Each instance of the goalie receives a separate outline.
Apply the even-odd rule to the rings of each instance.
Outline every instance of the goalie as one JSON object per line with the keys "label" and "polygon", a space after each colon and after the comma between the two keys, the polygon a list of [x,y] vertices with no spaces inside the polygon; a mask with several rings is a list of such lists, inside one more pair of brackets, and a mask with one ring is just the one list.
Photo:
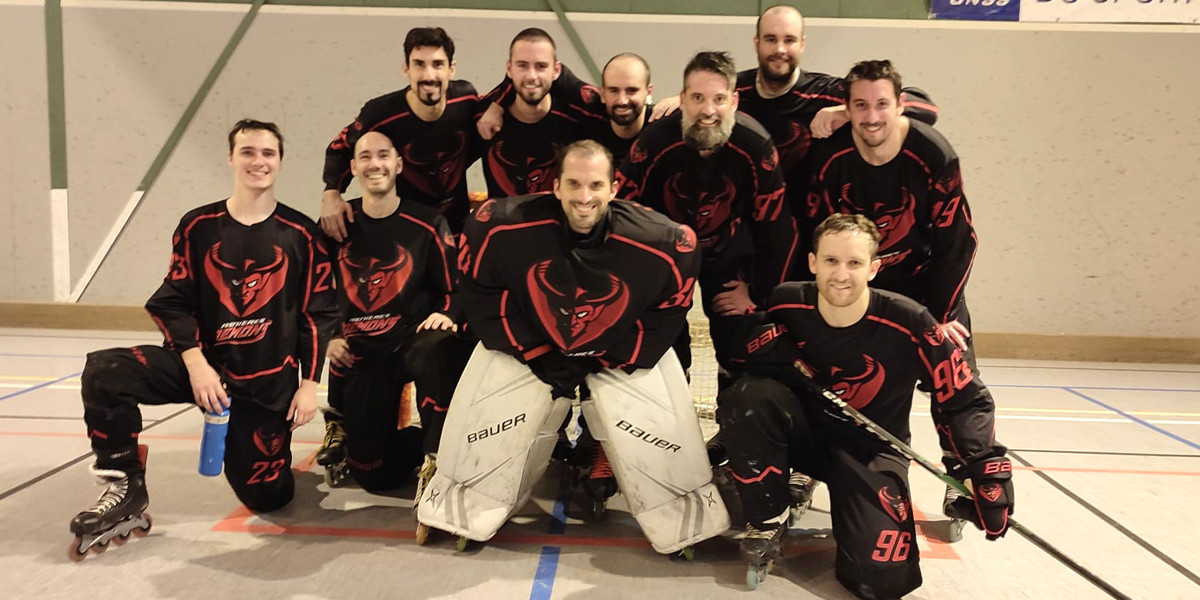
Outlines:
{"label": "goalie", "polygon": [[611,154],[595,141],[585,140],[569,145],[560,155],[554,192],[489,201],[478,208],[465,227],[465,242],[460,250],[461,290],[469,327],[482,339],[462,376],[446,419],[439,454],[439,470],[418,500],[418,520],[470,540],[486,541],[521,507],[547,466],[560,427],[580,384],[587,382],[592,394],[580,405],[593,437],[601,443],[597,463],[609,464],[635,518],[657,552],[670,553],[726,531],[729,517],[711,481],[711,471],[683,370],[670,348],[685,324],[699,263],[693,230],[636,204],[612,201],[615,195]]}
{"label": "goalie", "polygon": [[925,308],[904,296],[867,288],[881,264],[876,255],[880,237],[875,225],[861,214],[829,216],[814,232],[814,247],[808,261],[817,281],[781,285],[773,291],[765,317],[755,324],[733,360],[742,363],[747,374],[723,393],[716,416],[725,435],[731,468],[748,522],[742,550],[751,562],[746,581],[756,587],[768,563],[778,556],[789,504],[788,469],[798,469],[828,483],[836,551],[835,574],[840,583],[860,598],[899,598],[922,585],[907,476],[909,460],[861,428],[824,399],[804,389],[809,383],[800,368],[863,414],[907,443],[914,385],[919,377],[934,382],[932,414],[937,428],[946,433],[973,482],[975,501],[963,497],[945,508],[948,516],[972,520],[991,540],[1005,535],[1013,508],[1011,465],[1004,446],[994,440],[994,400]]}

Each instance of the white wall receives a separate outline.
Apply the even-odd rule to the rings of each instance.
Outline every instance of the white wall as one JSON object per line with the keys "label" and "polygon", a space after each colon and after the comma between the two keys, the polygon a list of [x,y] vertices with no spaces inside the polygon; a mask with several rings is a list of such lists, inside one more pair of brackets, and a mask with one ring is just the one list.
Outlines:
{"label": "white wall", "polygon": [[[891,58],[910,84],[929,90],[943,111],[938,125],[962,156],[965,184],[982,244],[968,293],[978,332],[1200,337],[1200,319],[1192,299],[1200,294],[1200,208],[1197,175],[1200,164],[1200,123],[1193,108],[1200,93],[1200,29],[1183,27],[1030,25],[809,19],[805,68],[842,75],[856,59]],[[141,208],[82,301],[87,303],[140,304],[157,285],[167,264],[170,233],[182,212],[228,194],[225,131],[243,115],[280,123],[287,141],[278,197],[312,216],[317,212],[324,146],[369,98],[403,87],[401,40],[411,26],[445,26],[458,44],[459,75],[486,91],[500,78],[510,36],[531,23],[544,27],[559,41],[559,57],[582,75],[587,73],[552,14],[401,9],[327,9],[267,6],[258,17]],[[69,5],[64,10],[73,275],[78,278],[237,24],[245,6],[114,3],[115,8]],[[40,10],[0,5],[6,104],[21,106],[0,115],[5,130],[30,143],[0,151],[0,175],[11,194],[4,209],[12,233],[0,246],[0,263],[4,300],[49,300],[48,171],[44,106],[45,96]],[[743,69],[753,66],[753,18],[571,16],[597,63],[620,51],[637,51],[652,63],[658,98],[678,92],[683,63],[698,49],[730,49]],[[24,61],[7,51],[14,43],[26,53]]]}

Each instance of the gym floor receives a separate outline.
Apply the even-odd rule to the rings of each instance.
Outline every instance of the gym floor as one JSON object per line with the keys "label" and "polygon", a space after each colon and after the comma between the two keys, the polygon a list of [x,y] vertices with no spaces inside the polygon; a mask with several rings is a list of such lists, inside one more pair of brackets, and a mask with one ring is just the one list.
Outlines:
{"label": "gym floor", "polygon": [[[457,552],[453,537],[435,532],[423,548],[413,544],[412,485],[391,495],[370,495],[355,487],[328,488],[312,459],[324,432],[318,421],[298,431],[293,444],[298,483],[295,501],[279,512],[259,517],[242,510],[223,478],[203,478],[196,471],[202,417],[193,405],[146,407],[143,442],[149,444],[148,480],[154,524],[150,535],[76,563],[67,559],[68,521],[100,494],[87,470],[91,458],[81,414],[78,378],[86,351],[107,347],[160,341],[151,333],[0,329],[0,449],[8,457],[0,468],[0,512],[9,541],[0,552],[5,598],[412,598],[795,598],[852,599],[833,578],[827,495],[819,488],[814,505],[787,537],[785,558],[753,595],[745,588],[745,566],[732,539],[718,538],[697,545],[693,562],[655,554],[617,496],[602,523],[583,518],[582,491],[564,503],[559,497],[559,470],[551,468],[529,505],[490,541]],[[1188,507],[1200,494],[1200,366],[1063,363],[982,359],[980,368],[998,403],[998,437],[1009,445],[1016,472],[1016,519],[1103,582],[1131,598],[1200,598],[1200,523]],[[1106,598],[1109,594],[1015,532],[994,543],[970,526],[959,543],[945,543],[948,522],[940,513],[943,484],[915,464],[910,474],[925,584],[908,598]],[[915,449],[933,459],[939,457],[926,396],[917,394],[912,417]]]}

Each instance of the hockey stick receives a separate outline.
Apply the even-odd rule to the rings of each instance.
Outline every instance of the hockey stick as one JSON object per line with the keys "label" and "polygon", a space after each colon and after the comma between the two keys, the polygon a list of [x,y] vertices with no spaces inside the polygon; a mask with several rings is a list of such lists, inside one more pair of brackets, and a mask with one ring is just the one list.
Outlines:
{"label": "hockey stick", "polygon": [[[955,489],[969,498],[973,498],[971,490],[963,483],[946,474],[937,466],[919,454],[915,450],[848,404],[838,396],[812,379],[804,369],[796,367],[804,384],[810,391],[823,397],[848,417],[906,457],[916,462],[947,485]],[[1009,515],[1008,522],[1010,527],[1036,546],[1112,597],[1121,600],[1130,600],[1130,598],[1072,559]]]}

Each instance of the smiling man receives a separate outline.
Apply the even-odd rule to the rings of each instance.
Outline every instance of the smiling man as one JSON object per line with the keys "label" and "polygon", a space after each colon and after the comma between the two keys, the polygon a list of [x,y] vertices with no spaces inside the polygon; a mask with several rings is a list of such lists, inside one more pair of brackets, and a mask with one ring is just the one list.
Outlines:
{"label": "smiling man", "polygon": [[748,523],[741,549],[755,570],[780,557],[781,541],[787,530],[789,469],[811,474],[828,484],[836,550],[835,575],[841,584],[862,599],[900,598],[920,586],[919,554],[908,482],[909,459],[858,426],[823,398],[810,392],[799,368],[808,369],[814,380],[895,436],[908,443],[914,385],[919,378],[936,382],[932,416],[938,430],[946,433],[976,491],[975,502],[961,498],[953,505],[957,515],[973,520],[990,541],[1006,534],[1014,498],[1007,449],[995,440],[994,403],[989,391],[926,309],[905,296],[868,287],[882,268],[878,252],[881,236],[874,223],[862,215],[835,214],[817,226],[808,263],[816,282],[791,282],[774,289],[766,311],[747,324],[735,360],[747,374],[723,392],[716,416],[726,436],[726,449]]}
{"label": "smiling man", "polygon": [[458,233],[469,211],[466,177],[466,168],[475,161],[481,151],[475,128],[475,119],[479,106],[475,88],[469,82],[453,79],[456,70],[454,42],[441,27],[420,27],[409,30],[404,42],[404,72],[410,83],[406,88],[369,100],[362,108],[355,121],[345,127],[327,147],[323,179],[325,183],[320,222],[322,229],[338,242],[346,236],[346,223],[355,217],[341,196],[354,176],[350,166],[357,139],[367,132],[378,131],[391,139],[406,167],[395,183],[400,197],[436,208],[446,219],[452,231]]}
{"label": "smiling man", "polygon": [[[478,208],[464,230],[466,241],[460,252],[464,306],[469,324],[481,340],[456,392],[446,422],[439,454],[439,471],[419,505],[420,522],[476,540],[487,540],[523,503],[546,467],[561,423],[584,380],[592,394],[580,402],[590,430],[603,447],[601,468],[611,469],[630,502],[630,508],[657,550],[668,553],[720,533],[729,516],[715,494],[685,376],[670,346],[684,328],[700,258],[692,230],[633,203],[612,201],[616,196],[610,152],[593,140],[569,144],[559,156],[553,193],[490,200]],[[702,493],[713,493],[714,501],[696,503]],[[624,461],[636,460],[639,467],[624,471]],[[693,517],[680,523],[686,505]]]}

